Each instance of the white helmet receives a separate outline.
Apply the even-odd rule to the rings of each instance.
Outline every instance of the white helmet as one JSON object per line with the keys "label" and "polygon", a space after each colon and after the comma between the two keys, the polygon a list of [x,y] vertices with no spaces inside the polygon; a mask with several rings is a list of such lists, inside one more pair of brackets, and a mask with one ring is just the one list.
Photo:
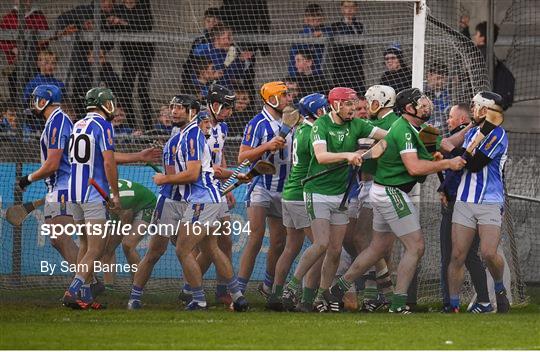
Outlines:
{"label": "white helmet", "polygon": [[474,96],[472,100],[472,105],[477,105],[480,107],[486,107],[491,110],[499,112],[503,112],[501,107],[502,103],[502,97],[498,94],[493,92],[487,91],[481,91]]}
{"label": "white helmet", "polygon": [[[396,95],[395,91],[392,87],[383,85],[373,85],[366,91],[365,96],[368,103],[368,109],[371,114],[377,114],[378,111],[383,108],[392,108],[395,104],[396,99]],[[379,106],[377,110],[372,110],[372,101],[379,101]]]}

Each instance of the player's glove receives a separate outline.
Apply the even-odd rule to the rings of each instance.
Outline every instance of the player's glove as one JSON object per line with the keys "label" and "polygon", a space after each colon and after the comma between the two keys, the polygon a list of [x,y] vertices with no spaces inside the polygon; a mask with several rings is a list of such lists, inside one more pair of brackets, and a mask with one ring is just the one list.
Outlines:
{"label": "player's glove", "polygon": [[31,178],[31,174],[30,174],[19,178],[17,181],[18,186],[23,192],[25,188],[32,183]]}

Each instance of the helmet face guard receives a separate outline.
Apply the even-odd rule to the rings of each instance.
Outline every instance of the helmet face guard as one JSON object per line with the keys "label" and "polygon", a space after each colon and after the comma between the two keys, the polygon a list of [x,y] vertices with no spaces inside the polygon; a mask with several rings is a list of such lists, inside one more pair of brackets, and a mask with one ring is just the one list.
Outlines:
{"label": "helmet face guard", "polygon": [[355,105],[358,100],[357,92],[353,89],[345,87],[336,87],[329,91],[328,100],[331,106],[332,111],[334,111],[342,120],[347,121],[351,120],[353,118],[352,113],[347,116],[341,116],[341,110],[342,104],[352,107]]}
{"label": "helmet face guard", "polygon": [[[419,119],[425,122],[429,120],[434,109],[433,104],[429,98],[418,88],[409,88],[400,92],[396,97],[396,104],[394,109],[397,113],[402,115],[407,114]],[[406,110],[407,105],[411,104],[414,111],[414,113],[411,113]],[[418,115],[418,109],[427,109],[426,113],[422,115]],[[423,100],[427,103],[423,104],[422,105],[421,100]]]}
{"label": "helmet face guard", "polygon": [[[484,106],[489,110],[499,113],[503,113],[502,104],[502,97],[498,94],[493,92],[487,91],[481,91],[475,95],[471,101],[471,110],[475,113],[480,114],[478,113]],[[487,114],[485,114],[479,117],[483,120]]]}

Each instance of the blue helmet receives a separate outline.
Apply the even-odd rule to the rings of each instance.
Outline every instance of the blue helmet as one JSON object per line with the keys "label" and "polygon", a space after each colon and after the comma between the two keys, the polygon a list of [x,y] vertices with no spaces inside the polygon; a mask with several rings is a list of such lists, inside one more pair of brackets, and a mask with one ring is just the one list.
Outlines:
{"label": "blue helmet", "polygon": [[[48,84],[46,85],[40,85],[36,87],[33,91],[31,95],[29,104],[31,110],[35,110],[39,112],[43,111],[48,105],[53,104],[60,104],[62,99],[62,92],[60,88],[55,85]],[[40,107],[39,102],[40,99],[44,99],[48,102],[44,106]]]}
{"label": "blue helmet", "polygon": [[299,111],[302,116],[309,117],[317,118],[317,111],[322,108],[326,111],[326,109],[328,106],[328,101],[324,94],[317,93],[312,93],[300,99],[299,104]]}

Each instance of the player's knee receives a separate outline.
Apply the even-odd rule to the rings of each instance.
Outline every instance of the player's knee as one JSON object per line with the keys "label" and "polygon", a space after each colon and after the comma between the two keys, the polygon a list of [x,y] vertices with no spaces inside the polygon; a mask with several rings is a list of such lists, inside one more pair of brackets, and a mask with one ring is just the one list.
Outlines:
{"label": "player's knee", "polygon": [[464,265],[465,258],[466,256],[463,250],[462,250],[458,248],[453,248],[451,256],[450,263],[456,265],[460,266]]}
{"label": "player's knee", "polygon": [[328,247],[328,242],[322,242],[320,243],[316,243],[312,244],[316,250],[317,253],[322,253],[327,251]]}
{"label": "player's knee", "polygon": [[130,244],[126,243],[122,243],[122,248],[125,255],[127,256],[136,248]]}
{"label": "player's knee", "polygon": [[487,248],[481,248],[481,255],[484,260],[488,262],[492,262],[495,261],[498,255],[496,250],[495,249]]}

